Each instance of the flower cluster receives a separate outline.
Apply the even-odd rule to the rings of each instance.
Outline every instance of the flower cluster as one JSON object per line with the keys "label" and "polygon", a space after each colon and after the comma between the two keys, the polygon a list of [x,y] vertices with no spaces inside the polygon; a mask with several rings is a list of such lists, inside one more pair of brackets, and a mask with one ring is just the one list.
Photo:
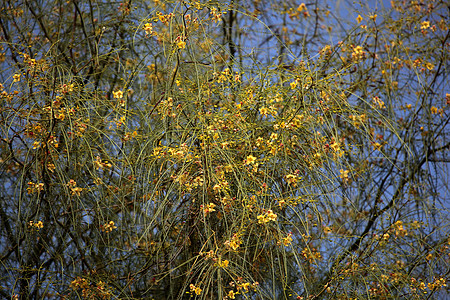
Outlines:
{"label": "flower cluster", "polygon": [[70,284],[71,289],[75,291],[77,290],[81,290],[81,295],[83,299],[110,299],[113,295],[111,289],[107,286],[105,282],[101,281],[96,282],[90,282],[88,279],[80,277],[76,277]]}
{"label": "flower cluster", "polygon": [[31,221],[28,222],[28,227],[31,228],[36,229],[38,230],[43,228],[43,226],[44,226],[42,221],[35,222]]}
{"label": "flower cluster", "polygon": [[273,211],[269,209],[268,211],[264,213],[257,216],[258,223],[261,224],[267,223],[271,221],[276,221],[277,217],[277,216]]}
{"label": "flower cluster", "polygon": [[393,224],[391,228],[393,232],[394,232],[396,237],[403,237],[409,234],[408,233],[408,232],[404,226],[403,222],[400,219]]}
{"label": "flower cluster", "polygon": [[235,251],[239,248],[242,243],[242,241],[237,234],[234,234],[230,240],[225,241],[225,243],[224,243],[226,247],[230,248]]}
{"label": "flower cluster", "polygon": [[206,205],[201,205],[200,207],[203,211],[204,216],[208,216],[210,213],[215,211],[215,209],[213,209],[217,206],[213,203],[210,203]]}
{"label": "flower cluster", "polygon": [[321,254],[316,248],[312,247],[305,247],[302,251],[301,253],[304,258],[312,263],[316,263],[317,261],[322,259],[322,255]]}
{"label": "flower cluster", "polygon": [[109,222],[102,225],[101,226],[101,231],[108,233],[112,232],[113,230],[117,228],[115,225],[116,224],[112,221],[109,221]]}
{"label": "flower cluster", "polygon": [[280,245],[289,246],[293,240],[292,237],[292,233],[290,233],[286,236],[281,238],[281,240],[277,243]]}
{"label": "flower cluster", "polygon": [[44,183],[38,183],[28,182],[27,192],[28,194],[39,193],[43,191],[44,189]]}
{"label": "flower cluster", "polygon": [[190,284],[190,291],[195,293],[196,295],[200,295],[202,291],[202,289],[201,288],[197,286],[197,288],[194,284]]}
{"label": "flower cluster", "polygon": [[146,34],[146,36],[151,36],[156,34],[153,30],[153,24],[151,23],[146,23],[145,25],[144,23],[144,28],[143,28]]}
{"label": "flower cluster", "polygon": [[67,185],[71,191],[71,195],[73,195],[80,196],[82,191],[83,191],[83,188],[77,186],[77,184],[72,178],[67,184]]}

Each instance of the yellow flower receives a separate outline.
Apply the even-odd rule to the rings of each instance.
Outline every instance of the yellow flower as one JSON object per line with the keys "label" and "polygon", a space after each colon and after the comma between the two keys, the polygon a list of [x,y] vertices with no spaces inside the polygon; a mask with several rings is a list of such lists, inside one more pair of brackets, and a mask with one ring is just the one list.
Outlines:
{"label": "yellow flower", "polygon": [[75,188],[71,188],[71,190],[72,194],[70,195],[75,195],[80,196],[82,191],[83,191],[83,189],[79,187],[73,187]]}
{"label": "yellow flower", "polygon": [[306,247],[302,252],[303,257],[311,262],[313,262],[316,260],[321,260],[322,257],[320,252],[316,249],[314,248]]}
{"label": "yellow flower", "polygon": [[270,220],[272,221],[276,221],[277,217],[277,215],[275,213],[274,214],[272,210],[268,210],[267,215],[270,222]]}
{"label": "yellow flower", "polygon": [[179,40],[177,43],[177,47],[180,49],[184,49],[186,46],[186,42],[182,41],[184,40]]}
{"label": "yellow flower", "polygon": [[249,155],[244,162],[245,165],[249,165],[254,163],[256,161],[256,157],[255,157],[251,155]]}
{"label": "yellow flower", "polygon": [[269,110],[265,107],[263,107],[259,109],[259,111],[262,116],[266,116],[269,112]]}
{"label": "yellow flower", "polygon": [[203,210],[204,215],[206,216],[210,213],[215,211],[215,209],[213,209],[217,206],[213,203],[210,203],[208,204],[204,207],[202,204],[201,207]]}
{"label": "yellow flower", "polygon": [[430,27],[430,23],[429,21],[425,21],[421,23],[421,29],[423,29],[423,30],[428,28]]}
{"label": "yellow flower", "polygon": [[119,91],[113,92],[113,97],[117,99],[119,99],[123,98],[123,92],[121,90],[117,90]]}
{"label": "yellow flower", "polygon": [[234,291],[230,290],[228,294],[228,298],[231,299],[235,299],[235,295]]}
{"label": "yellow flower", "polygon": [[278,138],[278,134],[274,133],[273,132],[270,136],[270,140],[276,140]]}
{"label": "yellow flower", "polygon": [[111,230],[118,228],[114,225],[116,224],[112,221],[109,221],[109,222],[101,226],[103,227],[101,227],[102,231],[104,231],[108,233],[113,231]]}
{"label": "yellow flower", "polygon": [[240,74],[236,72],[235,76],[234,77],[234,81],[237,83],[241,83],[241,81]]}
{"label": "yellow flower", "polygon": [[258,215],[257,217],[259,225],[260,224],[267,223],[268,221],[266,215],[262,214],[263,215]]}
{"label": "yellow flower", "polygon": [[195,292],[196,295],[200,295],[202,291],[202,289],[198,287],[196,287],[192,284],[190,284],[190,290],[191,292]]}
{"label": "yellow flower", "polygon": [[431,108],[431,113],[433,114],[437,114],[438,110],[438,108],[434,106],[432,107]]}
{"label": "yellow flower", "polygon": [[287,184],[293,184],[291,185],[296,186],[297,182],[299,181],[299,177],[297,175],[293,174],[288,174],[285,176]]}
{"label": "yellow flower", "polygon": [[202,289],[198,287],[195,288],[195,293],[196,295],[200,295],[202,291]]}
{"label": "yellow flower", "polygon": [[379,97],[375,96],[374,98],[373,96],[373,100],[372,98],[374,104],[378,105],[380,109],[386,108],[385,105],[385,104]]}
{"label": "yellow flower", "polygon": [[302,3],[298,6],[297,10],[298,12],[302,12],[303,10],[307,10],[307,8],[305,4],[306,3]]}
{"label": "yellow flower", "polygon": [[77,184],[75,180],[71,179],[67,184],[67,186],[71,187],[75,187]]}
{"label": "yellow flower", "polygon": [[228,240],[224,243],[225,245],[226,246],[234,250],[237,250],[242,242],[236,234],[235,233],[231,239],[232,240]]}
{"label": "yellow flower", "polygon": [[60,89],[62,93],[66,94],[72,92],[74,87],[74,86],[73,82],[72,84],[63,84]]}
{"label": "yellow flower", "polygon": [[40,147],[40,142],[38,141],[34,141],[33,144],[33,148],[31,149],[36,149]]}
{"label": "yellow flower", "polygon": [[291,89],[295,89],[297,87],[298,83],[297,81],[294,81],[290,83],[290,85]]}
{"label": "yellow flower", "polygon": [[383,146],[383,145],[377,142],[376,142],[372,143],[372,144],[374,151],[377,150],[381,150]]}
{"label": "yellow flower", "polygon": [[340,173],[339,177],[343,180],[344,183],[346,183],[350,180],[349,177],[349,170],[346,170],[340,169]]}
{"label": "yellow flower", "polygon": [[43,222],[41,221],[39,221],[35,223],[33,221],[29,221],[28,224],[29,227],[34,227],[39,230],[40,229],[44,228],[43,227]]}
{"label": "yellow flower", "polygon": [[290,234],[286,237],[282,238],[282,242],[284,246],[287,246],[291,244],[292,240],[291,234]]}
{"label": "yellow flower", "polygon": [[215,193],[219,193],[221,191],[222,187],[218,184],[214,185],[213,189]]}
{"label": "yellow flower", "polygon": [[144,29],[147,35],[152,35],[153,33],[153,28],[152,23],[147,23],[144,25]]}
{"label": "yellow flower", "polygon": [[215,23],[220,22],[222,15],[222,13],[218,12],[217,8],[213,7],[210,10],[211,18]]}
{"label": "yellow flower", "polygon": [[20,82],[21,78],[21,74],[14,74],[13,77],[14,81],[13,79],[13,82]]}
{"label": "yellow flower", "polygon": [[262,214],[257,216],[258,222],[259,224],[263,224],[268,222],[271,221],[276,221],[277,217],[277,216],[272,210],[268,210],[265,214]]}
{"label": "yellow flower", "polygon": [[361,16],[362,15],[358,15],[358,17],[356,19],[359,25],[359,22],[360,24],[363,19]]}
{"label": "yellow flower", "polygon": [[395,235],[398,237],[403,237],[407,235],[409,235],[408,234],[407,230],[403,227],[403,222],[399,220],[400,221],[396,221],[393,225],[393,227],[395,231]]}
{"label": "yellow flower", "polygon": [[229,261],[227,260],[223,260],[225,261],[222,261],[219,263],[219,267],[223,268],[227,268],[229,264]]}
{"label": "yellow flower", "polygon": [[250,284],[251,283],[245,282],[247,283],[243,283],[241,286],[241,288],[245,289],[244,290],[244,294],[246,292],[248,292]]}
{"label": "yellow flower", "polygon": [[352,58],[357,60],[362,59],[365,57],[366,53],[367,52],[363,51],[363,47],[359,46],[355,46],[352,53]]}
{"label": "yellow flower", "polygon": [[203,290],[199,287],[196,287],[192,284],[190,284],[190,288],[191,292],[195,292],[196,295],[200,295],[202,291]]}

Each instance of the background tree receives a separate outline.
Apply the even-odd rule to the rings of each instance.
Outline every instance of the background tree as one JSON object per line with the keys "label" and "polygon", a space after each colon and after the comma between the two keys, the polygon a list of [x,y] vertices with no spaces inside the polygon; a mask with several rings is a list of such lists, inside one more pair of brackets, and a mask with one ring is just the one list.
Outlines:
{"label": "background tree", "polygon": [[258,1],[199,2],[183,1],[122,2],[32,1],[15,2],[3,0],[1,14],[1,91],[0,256],[1,262],[0,293],[3,298],[164,299],[200,298],[205,299],[274,299],[435,298],[446,295],[449,271],[448,202],[449,96],[448,91],[449,7],[444,1],[407,1],[375,2],[373,7],[356,4],[341,6],[319,0],[307,3]]}

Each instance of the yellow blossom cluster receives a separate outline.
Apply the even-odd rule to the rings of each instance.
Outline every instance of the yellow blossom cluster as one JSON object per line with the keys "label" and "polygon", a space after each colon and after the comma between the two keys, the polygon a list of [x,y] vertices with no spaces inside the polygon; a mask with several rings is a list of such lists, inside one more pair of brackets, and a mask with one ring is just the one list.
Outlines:
{"label": "yellow blossom cluster", "polygon": [[197,286],[197,288],[194,284],[190,284],[190,291],[195,293],[196,295],[200,295],[202,291],[202,289],[201,288]]}
{"label": "yellow blossom cluster", "polygon": [[257,158],[254,156],[250,155],[244,160],[244,164],[247,165],[254,164],[256,162]]}
{"label": "yellow blossom cluster", "polygon": [[297,186],[297,184],[301,179],[303,177],[301,177],[296,174],[288,174],[284,177],[286,178],[286,182],[290,185],[294,186],[293,187]]}
{"label": "yellow blossom cluster", "polygon": [[242,241],[241,240],[237,234],[234,234],[230,240],[228,240],[224,243],[226,247],[230,248],[235,251],[239,248],[242,243]]}
{"label": "yellow blossom cluster", "polygon": [[122,139],[123,142],[126,142],[132,139],[132,138],[136,138],[138,135],[136,131],[132,131],[134,132],[129,132],[125,133],[125,134]]}
{"label": "yellow blossom cluster", "polygon": [[176,44],[179,49],[184,49],[186,46],[186,42],[184,40],[180,39],[179,38],[177,42],[176,40]]}
{"label": "yellow blossom cluster", "polygon": [[153,24],[151,23],[145,23],[143,29],[145,32],[147,37],[148,36],[156,35],[156,34],[153,30]]}
{"label": "yellow blossom cluster", "polygon": [[275,116],[277,115],[277,111],[275,107],[275,106],[272,105],[268,107],[263,107],[259,109],[260,114],[264,117],[269,116]]}
{"label": "yellow blossom cluster", "polygon": [[113,230],[117,228],[117,227],[113,221],[110,221],[106,223],[101,226],[101,230],[104,232],[109,233],[113,231]]}
{"label": "yellow blossom cluster", "polygon": [[358,61],[364,59],[366,57],[366,53],[361,46],[357,46],[353,48],[352,57],[352,58],[354,61]]}
{"label": "yellow blossom cluster", "polygon": [[59,89],[62,94],[67,94],[73,92],[74,88],[74,84],[72,83],[68,84],[62,84],[60,88],[61,89]]}
{"label": "yellow blossom cluster", "polygon": [[300,13],[302,13],[305,19],[310,16],[310,14],[307,8],[305,3],[301,3],[296,9],[292,8],[288,10],[289,17],[292,19],[295,19],[299,17]]}
{"label": "yellow blossom cluster", "polygon": [[430,27],[430,22],[428,21],[424,21],[421,23],[421,27],[419,27],[423,30],[424,30]]}
{"label": "yellow blossom cluster", "polygon": [[97,282],[96,284],[91,282],[84,278],[77,277],[71,282],[70,286],[72,290],[76,290],[81,289],[82,294],[81,295],[83,299],[110,299],[113,295],[110,289],[106,284],[102,281]]}
{"label": "yellow blossom cluster", "polygon": [[44,183],[38,183],[28,182],[27,192],[28,194],[39,193],[44,190]]}
{"label": "yellow blossom cluster", "polygon": [[365,114],[361,114],[359,115],[349,115],[349,119],[352,121],[353,127],[354,125],[357,129],[358,128],[362,125],[366,123],[367,119],[367,115]]}
{"label": "yellow blossom cluster", "polygon": [[217,264],[218,267],[221,268],[227,268],[229,264],[229,261],[227,260],[220,260],[219,258],[219,262]]}
{"label": "yellow blossom cluster", "polygon": [[378,96],[376,96],[372,98],[372,101],[374,105],[378,106],[379,109],[384,109],[385,107],[386,109],[385,104]]}
{"label": "yellow blossom cluster", "polygon": [[289,246],[291,243],[293,239],[292,238],[292,233],[289,233],[288,235],[282,238],[280,242],[277,243],[280,244],[281,244],[285,246]]}
{"label": "yellow blossom cluster", "polygon": [[206,205],[201,205],[200,208],[202,209],[204,216],[208,216],[210,213],[215,211],[215,209],[216,205],[214,203],[210,203]]}
{"label": "yellow blossom cluster", "polygon": [[174,101],[172,97],[168,97],[168,98],[162,101],[161,102],[159,106],[158,104],[157,110],[158,108],[158,113],[164,116],[173,117],[174,117],[177,115],[172,111],[174,103],[172,102]]}
{"label": "yellow blossom cluster", "polygon": [[305,247],[302,251],[301,253],[304,258],[313,263],[317,260],[321,260],[322,259],[322,255],[321,254],[316,248],[310,247]]}
{"label": "yellow blossom cluster", "polygon": [[290,83],[290,87],[292,90],[297,88],[298,85],[300,80],[298,79],[295,80]]}
{"label": "yellow blossom cluster", "polygon": [[13,76],[13,82],[20,82],[21,78],[21,74],[19,73],[15,74]]}
{"label": "yellow blossom cluster", "polygon": [[232,81],[232,74],[230,69],[229,68],[225,68],[223,71],[219,72],[215,72],[213,75],[217,83],[225,83],[231,81]]}
{"label": "yellow blossom cluster", "polygon": [[268,211],[264,213],[257,216],[258,223],[261,224],[267,223],[271,221],[276,221],[277,217],[277,216],[273,211],[269,209]]}
{"label": "yellow blossom cluster", "polygon": [[334,151],[334,155],[338,157],[342,157],[345,153],[343,149],[341,147],[340,143],[336,142],[333,138],[329,145],[330,148]]}
{"label": "yellow blossom cluster", "polygon": [[174,13],[164,14],[160,12],[156,12],[159,22],[160,20],[165,26],[169,25],[169,23],[174,17]]}
{"label": "yellow blossom cluster", "polygon": [[339,176],[344,184],[348,184],[351,183],[351,178],[349,177],[349,173],[350,171],[348,170],[340,169],[340,174]]}
{"label": "yellow blossom cluster", "polygon": [[216,7],[212,7],[210,10],[211,20],[212,20],[216,23],[221,21],[222,17],[222,13],[220,12],[219,11]]}
{"label": "yellow blossom cluster", "polygon": [[67,184],[71,191],[71,195],[75,195],[80,196],[82,191],[83,191],[83,188],[77,187],[77,184],[72,178]]}
{"label": "yellow blossom cluster", "polygon": [[398,237],[403,237],[409,234],[408,233],[408,232],[404,226],[402,221],[401,220],[397,220],[392,226],[392,230],[395,232],[395,236]]}
{"label": "yellow blossom cluster", "polygon": [[44,226],[42,221],[35,222],[31,221],[28,222],[28,227],[39,230],[40,229],[44,228],[42,227]]}
{"label": "yellow blossom cluster", "polygon": [[117,90],[119,91],[113,91],[113,97],[116,99],[121,99],[123,98],[123,94],[124,94],[122,90]]}
{"label": "yellow blossom cluster", "polygon": [[95,160],[93,162],[94,166],[99,170],[100,169],[110,169],[112,166],[112,164],[107,161],[103,161],[98,155]]}

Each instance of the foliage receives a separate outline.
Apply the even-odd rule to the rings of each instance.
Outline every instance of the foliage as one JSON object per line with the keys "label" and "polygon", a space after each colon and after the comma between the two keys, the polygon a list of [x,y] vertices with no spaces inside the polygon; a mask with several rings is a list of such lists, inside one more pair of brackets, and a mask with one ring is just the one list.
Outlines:
{"label": "foliage", "polygon": [[433,0],[378,2],[375,8],[357,4],[345,7],[323,1],[305,3],[260,1],[144,1],[112,2],[43,0],[17,2],[2,0],[0,16],[1,38],[1,94],[0,253],[1,263],[0,294],[3,298],[124,299],[337,299],[420,299],[447,295],[450,249],[448,208],[449,92],[449,8],[444,1]]}

